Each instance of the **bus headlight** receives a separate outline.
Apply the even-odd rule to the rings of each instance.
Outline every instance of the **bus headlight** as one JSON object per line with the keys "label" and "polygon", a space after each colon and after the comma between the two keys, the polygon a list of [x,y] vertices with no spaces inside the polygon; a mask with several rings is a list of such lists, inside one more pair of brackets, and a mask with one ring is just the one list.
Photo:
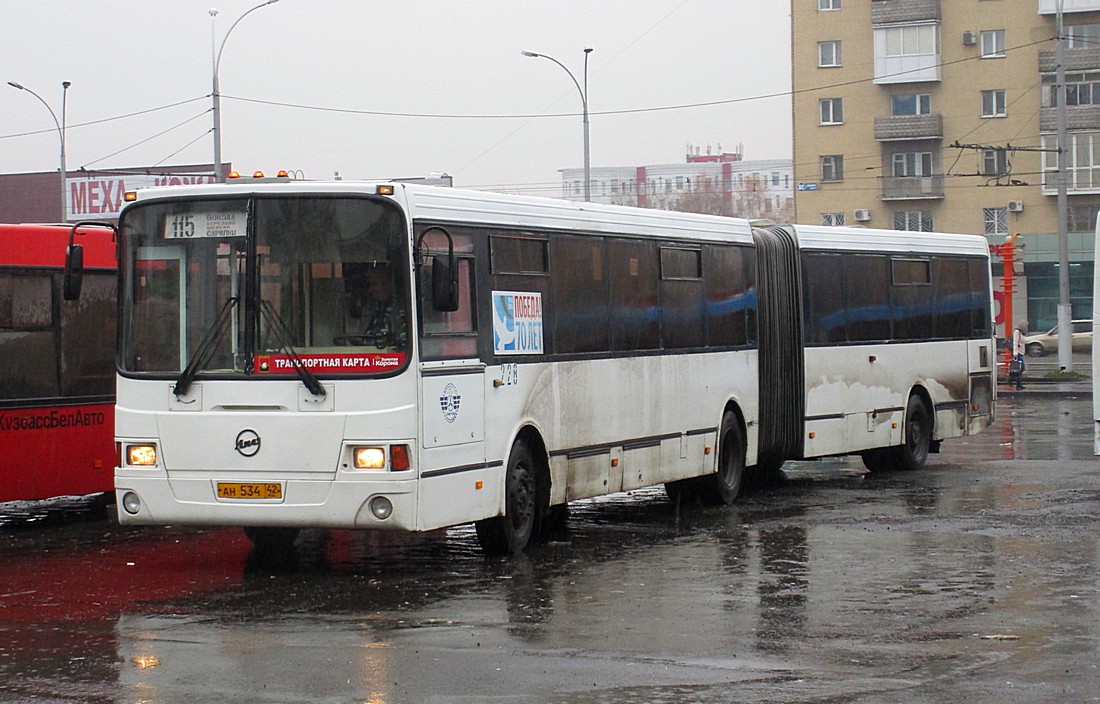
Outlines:
{"label": "bus headlight", "polygon": [[384,448],[378,447],[353,447],[354,465],[356,469],[384,469],[386,465],[386,454]]}
{"label": "bus headlight", "polygon": [[156,445],[126,445],[126,461],[129,466],[155,466],[157,461]]}
{"label": "bus headlight", "polygon": [[383,496],[376,496],[370,500],[369,505],[370,510],[374,517],[380,520],[385,520],[392,514],[393,508],[392,502],[387,498]]}
{"label": "bus headlight", "polygon": [[127,492],[123,495],[122,502],[123,509],[130,515],[136,515],[141,509],[141,501],[137,494],[132,492]]}

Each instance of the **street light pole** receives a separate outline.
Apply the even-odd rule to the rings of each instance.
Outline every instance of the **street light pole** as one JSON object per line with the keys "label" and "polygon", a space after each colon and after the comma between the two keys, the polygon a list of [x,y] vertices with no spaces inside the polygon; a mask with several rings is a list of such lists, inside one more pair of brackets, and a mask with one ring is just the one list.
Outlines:
{"label": "street light pole", "polygon": [[237,25],[249,14],[268,5],[278,2],[278,0],[266,0],[266,1],[249,9],[234,22],[226,33],[216,53],[213,50],[215,41],[214,32],[214,20],[219,12],[215,8],[208,11],[211,17],[212,57],[213,68],[212,75],[212,102],[215,179],[220,182],[224,180],[221,168],[222,162],[220,107],[219,69],[222,52],[230,35]]}
{"label": "street light pole", "polygon": [[547,55],[524,50],[520,52],[525,56],[535,58],[545,58],[556,64],[566,72],[573,81],[579,92],[582,101],[583,119],[584,180],[584,198],[586,202],[591,202],[590,155],[590,136],[588,98],[587,71],[589,54],[593,51],[593,47],[584,47],[584,63],[583,88],[574,75],[566,66],[556,59]]}
{"label": "street light pole", "polygon": [[1058,354],[1060,370],[1064,372],[1072,371],[1071,311],[1072,307],[1070,294],[1068,244],[1068,183],[1069,175],[1067,169],[1069,144],[1065,106],[1066,98],[1064,66],[1065,62],[1063,14],[1063,0],[1058,0],[1056,11],[1056,80],[1058,152],[1057,157],[1058,256],[1059,262],[1059,302],[1057,310],[1058,334]]}
{"label": "street light pole", "polygon": [[60,122],[51,107],[40,95],[18,83],[9,81],[8,85],[19,90],[28,92],[46,107],[55,123],[60,138],[60,193],[61,217],[59,222],[67,222],[67,175],[65,141],[65,116],[67,97],[67,91],[72,82],[62,81],[63,94],[62,105],[62,117]]}

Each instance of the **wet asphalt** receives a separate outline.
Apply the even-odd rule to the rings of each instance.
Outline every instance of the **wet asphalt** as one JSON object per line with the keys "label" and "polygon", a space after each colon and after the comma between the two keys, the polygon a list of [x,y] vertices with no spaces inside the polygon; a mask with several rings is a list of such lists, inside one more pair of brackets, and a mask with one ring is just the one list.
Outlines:
{"label": "wet asphalt", "polygon": [[1091,403],[1087,385],[1035,385],[1023,394],[1003,393],[995,426],[978,437],[948,441],[922,471],[870,476],[857,458],[787,464],[781,483],[757,488],[730,509],[672,505],[659,488],[574,503],[566,527],[515,559],[485,558],[469,526],[420,536],[344,531],[306,531],[292,556],[274,559],[254,554],[236,529],[122,528],[91,506],[6,506],[0,522],[0,702],[366,702],[370,704],[468,702],[572,703],[793,702],[1100,702],[1100,459],[1093,457]]}

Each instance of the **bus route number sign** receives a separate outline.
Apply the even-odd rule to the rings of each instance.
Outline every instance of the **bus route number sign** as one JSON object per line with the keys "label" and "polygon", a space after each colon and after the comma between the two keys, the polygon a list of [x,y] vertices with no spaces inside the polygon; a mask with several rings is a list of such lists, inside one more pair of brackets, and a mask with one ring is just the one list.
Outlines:
{"label": "bus route number sign", "polygon": [[208,238],[233,238],[246,236],[247,211],[218,211],[216,212],[188,212],[168,214],[165,218],[163,237],[168,240]]}

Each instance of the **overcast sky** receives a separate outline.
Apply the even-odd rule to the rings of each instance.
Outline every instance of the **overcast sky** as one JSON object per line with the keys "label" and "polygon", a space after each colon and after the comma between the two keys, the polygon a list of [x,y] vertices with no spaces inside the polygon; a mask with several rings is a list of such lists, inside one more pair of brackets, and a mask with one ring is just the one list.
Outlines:
{"label": "overcast sky", "polygon": [[[523,57],[521,49],[547,54],[566,64],[583,86],[584,48],[589,45],[588,85],[592,167],[683,162],[687,143],[731,152],[743,143],[746,159],[791,158],[789,1],[783,0],[280,0],[243,18],[224,45],[219,74],[222,95],[223,158],[240,170],[300,169],[310,179],[411,177],[447,171],[459,186],[556,193],[562,169],[583,165],[581,96],[566,72],[548,60]],[[211,127],[212,37],[220,45],[232,23],[260,0],[0,0],[0,174],[58,169],[60,141],[52,117],[33,96],[3,84],[13,80],[40,94],[61,119],[62,81],[72,81],[67,96],[67,163],[69,170],[213,162]],[[219,9],[212,35],[211,7]]]}

